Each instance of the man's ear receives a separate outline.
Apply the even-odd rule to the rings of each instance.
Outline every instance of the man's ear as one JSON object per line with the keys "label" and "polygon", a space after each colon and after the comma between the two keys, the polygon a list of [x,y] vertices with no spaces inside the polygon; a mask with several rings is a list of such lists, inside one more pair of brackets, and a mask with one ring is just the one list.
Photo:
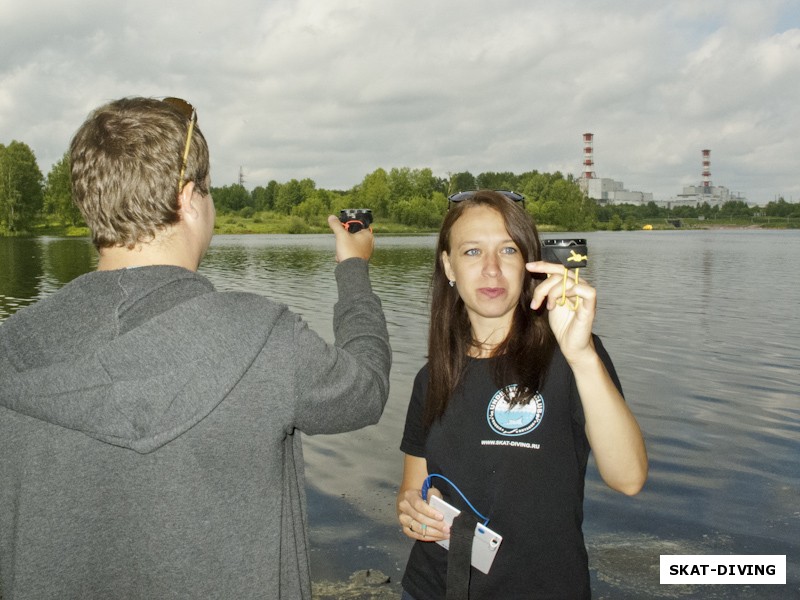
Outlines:
{"label": "man's ear", "polygon": [[178,195],[178,208],[181,219],[192,218],[197,218],[198,213],[197,208],[193,202],[195,186],[194,181],[188,181],[183,187],[181,191]]}

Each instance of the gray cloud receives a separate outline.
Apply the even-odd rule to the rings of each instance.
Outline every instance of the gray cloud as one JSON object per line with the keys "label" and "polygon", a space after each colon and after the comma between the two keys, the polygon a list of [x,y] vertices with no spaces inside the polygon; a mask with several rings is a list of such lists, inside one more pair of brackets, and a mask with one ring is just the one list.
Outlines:
{"label": "gray cloud", "polygon": [[558,171],[580,175],[583,132],[595,132],[595,172],[624,182],[629,189],[652,192],[658,200],[679,193],[684,185],[700,184],[701,150],[710,147],[712,180],[763,204],[778,195],[800,201],[797,158],[800,153],[800,21],[793,0],[639,2],[536,0],[461,1],[369,0],[237,0],[205,3],[140,1],[118,5],[92,0],[0,0],[0,144],[16,138],[31,145],[45,174],[66,149],[71,135],[92,108],[112,98],[131,95],[178,95],[193,101],[211,148],[214,185],[234,183],[242,165],[249,186],[310,176],[320,187],[348,189],[377,167],[430,167],[438,175],[465,170]]}

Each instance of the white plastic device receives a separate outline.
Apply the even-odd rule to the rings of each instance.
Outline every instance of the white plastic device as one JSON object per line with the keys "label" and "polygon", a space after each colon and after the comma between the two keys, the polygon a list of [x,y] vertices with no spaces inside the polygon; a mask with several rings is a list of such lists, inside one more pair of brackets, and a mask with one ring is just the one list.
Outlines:
{"label": "white plastic device", "polygon": [[[502,536],[481,523],[476,523],[472,546],[471,565],[483,573],[488,574],[502,540]],[[452,525],[453,519],[462,512],[434,494],[430,494],[429,505],[442,513],[447,524]],[[435,542],[449,551],[449,539]]]}

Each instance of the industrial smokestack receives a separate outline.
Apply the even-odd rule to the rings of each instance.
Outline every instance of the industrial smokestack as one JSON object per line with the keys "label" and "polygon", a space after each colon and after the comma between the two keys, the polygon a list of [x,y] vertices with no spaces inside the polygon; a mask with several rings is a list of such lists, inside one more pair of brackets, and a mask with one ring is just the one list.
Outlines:
{"label": "industrial smokestack", "polygon": [[702,186],[707,194],[711,186],[710,161],[710,150],[705,148],[702,152],[702,164],[703,168],[702,175]]}
{"label": "industrial smokestack", "polygon": [[584,149],[584,159],[583,164],[584,166],[583,179],[591,179],[595,177],[595,174],[593,168],[593,133],[583,133]]}

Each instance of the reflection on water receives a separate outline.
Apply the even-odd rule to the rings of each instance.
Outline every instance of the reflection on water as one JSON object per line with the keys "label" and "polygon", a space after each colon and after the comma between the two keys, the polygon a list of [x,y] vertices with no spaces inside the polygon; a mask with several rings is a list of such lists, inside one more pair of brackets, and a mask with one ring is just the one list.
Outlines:
{"label": "reflection on water", "polygon": [[79,275],[93,268],[96,264],[96,255],[89,240],[46,238],[8,238],[0,236],[0,322],[21,308],[51,293]]}
{"label": "reflection on water", "polygon": [[[800,279],[785,257],[800,255],[800,234],[794,232],[712,231],[704,232],[607,232],[580,234],[589,240],[590,264],[582,273],[599,288],[597,327],[617,366],[627,397],[646,434],[652,473],[643,493],[633,499],[607,490],[592,468],[588,474],[585,529],[596,598],[800,598],[800,399],[800,317],[793,303]],[[371,267],[373,283],[385,306],[394,353],[390,398],[380,424],[353,433],[305,438],[315,577],[343,578],[359,568],[379,568],[398,580],[410,546],[395,526],[394,493],[400,477],[401,459],[398,448],[412,379],[425,360],[428,288],[435,237],[379,238]],[[285,302],[323,336],[332,340],[331,314],[336,295],[332,236],[217,236],[201,269],[221,290],[249,290]],[[94,253],[88,240],[0,240],[0,320],[95,265]],[[729,554],[786,554],[789,585],[777,590],[772,586],[704,586],[704,590],[658,585],[659,554]]]}
{"label": "reflection on water", "polygon": [[587,490],[587,534],[591,544],[592,535],[622,532],[653,534],[678,549],[674,554],[787,554],[791,592],[764,586],[745,591],[733,585],[713,596],[706,589],[699,597],[799,597],[800,471],[797,466],[800,447],[800,318],[791,300],[800,286],[800,276],[784,268],[783,256],[800,251],[800,235],[796,232],[717,231],[713,232],[637,232],[623,237],[595,235],[592,276],[602,293],[597,331],[602,335],[620,371],[624,389],[645,431],[651,462],[651,477],[643,493],[635,499],[619,499],[604,488],[593,471]]}

